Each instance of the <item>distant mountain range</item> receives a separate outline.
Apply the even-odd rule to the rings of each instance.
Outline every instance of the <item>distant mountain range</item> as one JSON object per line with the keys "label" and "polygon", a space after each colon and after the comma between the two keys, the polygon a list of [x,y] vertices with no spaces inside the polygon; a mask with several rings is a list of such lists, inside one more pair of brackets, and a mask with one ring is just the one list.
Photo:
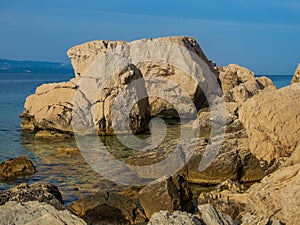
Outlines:
{"label": "distant mountain range", "polygon": [[42,73],[49,74],[60,73],[64,74],[73,73],[73,69],[71,65],[70,64],[56,63],[52,62],[36,61],[17,61],[4,59],[0,59],[0,73],[18,73],[33,74]]}

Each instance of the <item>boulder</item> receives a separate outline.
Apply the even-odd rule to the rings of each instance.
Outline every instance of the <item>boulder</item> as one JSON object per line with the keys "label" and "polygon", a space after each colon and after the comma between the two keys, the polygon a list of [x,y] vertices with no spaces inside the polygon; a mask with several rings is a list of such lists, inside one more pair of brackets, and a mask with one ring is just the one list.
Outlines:
{"label": "boulder", "polygon": [[254,73],[248,69],[240,66],[236,64],[230,64],[227,66],[219,67],[218,69],[219,73],[219,77],[224,95],[224,100],[227,102],[236,102],[239,107],[247,100],[251,98],[259,93],[263,90],[268,90],[268,89],[272,90],[276,89],[276,88],[270,79],[266,77],[262,77],[256,78],[254,77]]}
{"label": "boulder", "polygon": [[297,68],[296,69],[296,70],[292,79],[291,84],[295,83],[299,83],[300,81],[300,63],[299,63]]}
{"label": "boulder", "polygon": [[28,185],[24,183],[12,188],[11,189],[0,192],[0,205],[2,205],[10,201],[14,201],[22,203],[30,201],[35,201],[44,202],[53,206],[57,209],[62,210],[60,209],[64,209],[62,196],[61,195],[57,187],[51,184],[39,183],[38,182],[30,185]]}
{"label": "boulder", "polygon": [[[117,42],[98,40],[89,42],[73,47],[68,51],[68,55],[71,60],[76,76],[82,78],[94,61],[104,56],[107,52],[119,49],[134,48],[127,54],[141,54],[141,52],[149,52],[150,56],[154,51],[152,57],[158,56],[163,56],[165,62],[173,62],[175,58],[182,58],[181,61],[188,65],[192,62],[187,61],[189,57],[195,58],[192,54],[198,57],[203,62],[202,67],[205,69],[199,73],[206,72],[210,74],[200,74],[202,82],[208,83],[215,82],[217,72],[214,64],[209,61],[203,52],[195,39],[187,37],[176,36],[174,37],[167,37],[151,39],[144,39],[135,41],[128,43],[121,41],[115,41]],[[201,89],[198,85],[198,82],[193,75],[187,73],[180,68],[169,63],[159,62],[162,60],[156,60],[152,61],[146,60],[141,60],[143,57],[136,55],[135,55],[129,57],[138,59],[134,64],[141,72],[145,78],[152,78],[150,77],[161,78],[170,82],[166,84],[168,88],[164,88],[164,95],[169,97],[164,99],[157,96],[151,96],[149,99],[151,107],[151,114],[164,117],[179,117],[174,108],[174,103],[186,113],[191,113],[184,110],[188,107],[185,107],[181,104],[180,97],[182,93],[176,91],[177,86],[179,86],[187,93],[189,97],[195,104],[198,109],[205,101],[205,97]],[[174,48],[172,46],[179,46],[189,51],[181,51],[178,54],[173,52]],[[146,83],[146,88],[148,93],[153,93],[153,83]],[[162,45],[159,49],[154,50],[152,44],[156,44],[155,47]],[[170,81],[175,84],[171,86]]]}
{"label": "boulder", "polygon": [[251,153],[255,155],[259,159],[265,161],[271,165],[281,157],[288,157],[295,149],[300,142],[300,116],[299,118],[300,110],[300,106],[299,102],[300,96],[300,84],[295,84],[277,90],[265,91],[245,102],[239,111],[240,119],[246,129],[249,139],[249,146]]}
{"label": "boulder", "polygon": [[32,162],[25,156],[20,156],[20,157],[7,160],[0,163],[0,180],[6,180],[11,179],[22,176],[30,175],[36,172],[35,168]]}
{"label": "boulder", "polygon": [[0,224],[28,225],[47,225],[51,224],[60,225],[87,225],[84,221],[71,213],[67,210],[58,210],[54,207],[43,202],[43,203],[36,201],[31,201],[23,203],[18,202],[14,201],[10,201],[5,204],[0,206],[0,212],[1,210],[0,219]]}
{"label": "boulder", "polygon": [[[103,84],[102,88],[97,89],[98,78],[89,77],[83,81],[78,78],[72,79],[68,82],[57,83],[53,84],[44,84],[36,89],[36,93],[26,98],[24,111],[20,116],[25,122],[21,124],[25,129],[33,128],[37,130],[50,130],[51,133],[43,131],[37,133],[37,137],[44,138],[60,137],[64,138],[64,134],[59,136],[53,135],[53,131],[67,133],[71,133],[75,130],[82,133],[96,132],[101,135],[113,134],[111,110],[114,102],[119,92],[125,89],[133,95],[127,94],[127,102],[121,105],[124,107],[130,102],[135,101],[136,96],[132,93],[138,92],[145,96],[145,86],[135,86],[128,88],[129,83],[142,77],[140,72],[134,65],[130,65],[120,71]],[[150,108],[147,97],[136,103],[129,116],[124,122],[129,122],[132,133],[137,133],[148,130],[148,124],[150,117]],[[89,88],[92,93],[97,92],[94,97],[89,97]],[[114,120],[125,120],[120,116]],[[124,132],[121,126],[119,132]],[[88,88],[85,93],[83,88]],[[102,78],[105,80],[105,74]]]}
{"label": "boulder", "polygon": [[177,210],[192,212],[194,211],[194,207],[192,201],[192,193],[184,177],[180,175],[175,175],[172,177],[167,177],[165,176],[159,179],[154,182],[149,184],[139,191],[138,195],[138,199],[139,199],[142,207],[143,207],[146,214],[147,218],[151,218],[151,217],[155,212],[159,212],[161,210],[166,210],[170,212],[173,212]]}
{"label": "boulder", "polygon": [[246,206],[246,211],[255,216],[265,215],[268,217],[272,216],[280,220],[283,224],[290,225],[299,224],[300,212],[299,206],[300,198],[299,192],[300,188],[300,163],[287,167],[283,167],[277,170],[273,173],[264,178],[260,183],[256,183],[248,189],[249,195],[248,200]]}
{"label": "boulder", "polygon": [[239,215],[239,214],[245,210],[245,205],[247,202],[248,195],[245,193],[246,187],[242,185],[237,182],[234,182],[230,180],[227,180],[216,186],[212,191],[208,192],[204,192],[199,195],[198,200],[198,205],[210,204],[221,212],[228,215],[233,219],[236,219]]}
{"label": "boulder", "polygon": [[198,209],[201,215],[204,224],[209,225],[221,225],[219,224],[226,225],[232,225],[234,224],[230,216],[227,215],[219,211],[211,205],[210,204],[207,204],[203,205],[198,205]]}
{"label": "boulder", "polygon": [[183,225],[181,224],[188,225],[204,225],[197,217],[189,213],[185,212],[177,211],[173,211],[175,212],[171,213],[167,211],[160,211],[155,213],[154,213],[151,218],[147,225],[161,225],[159,224],[168,225]]}
{"label": "boulder", "polygon": [[92,195],[83,198],[77,201],[72,203],[69,208],[74,214],[82,218],[89,224],[137,224],[142,223],[146,221],[146,217],[142,211],[134,201],[129,198],[116,193],[100,191]]}
{"label": "boulder", "polygon": [[[218,184],[228,179],[243,182],[251,182],[260,180],[265,176],[265,172],[261,166],[259,160],[249,151],[248,142],[248,137],[244,129],[231,133],[225,133],[224,137],[221,143],[216,142],[212,144],[207,141],[210,139],[200,139],[198,144],[195,149],[194,153],[189,161],[179,172],[180,174],[184,174],[189,182],[203,184]],[[216,151],[217,145],[220,144],[218,153],[207,168],[199,170],[199,167],[205,152]]]}

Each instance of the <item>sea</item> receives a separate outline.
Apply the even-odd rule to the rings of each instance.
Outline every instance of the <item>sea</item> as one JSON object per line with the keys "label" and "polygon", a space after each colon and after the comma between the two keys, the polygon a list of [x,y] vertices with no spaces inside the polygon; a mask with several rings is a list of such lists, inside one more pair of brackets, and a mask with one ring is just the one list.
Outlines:
{"label": "sea", "polygon": [[[18,115],[24,110],[24,104],[26,97],[34,93],[36,88],[42,84],[47,83],[66,81],[75,76],[71,74],[0,74],[0,162],[12,158],[22,155],[26,155],[35,165],[37,172],[30,176],[10,181],[0,182],[0,191],[8,189],[18,184],[23,183],[45,182],[53,184],[57,186],[61,192],[64,200],[67,205],[73,201],[99,190],[120,190],[124,187],[102,177],[91,168],[80,154],[67,156],[58,154],[56,148],[67,146],[72,147],[76,147],[76,141],[71,139],[56,141],[57,140],[43,141],[36,140],[33,133],[27,132],[23,132],[20,127],[21,120]],[[290,84],[293,75],[271,75],[269,76],[278,89]],[[123,154],[121,148],[118,154]]]}

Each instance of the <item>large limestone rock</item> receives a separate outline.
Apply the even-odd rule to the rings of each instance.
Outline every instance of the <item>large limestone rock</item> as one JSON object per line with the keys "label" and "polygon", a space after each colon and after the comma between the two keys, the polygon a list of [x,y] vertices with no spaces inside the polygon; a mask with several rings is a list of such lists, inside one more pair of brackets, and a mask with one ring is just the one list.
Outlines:
{"label": "large limestone rock", "polygon": [[101,191],[94,194],[83,198],[77,201],[72,203],[69,208],[73,213],[82,218],[89,224],[124,224],[140,224],[146,221],[146,217],[144,214],[134,201],[129,198],[119,194],[108,192]]}
{"label": "large limestone rock", "polygon": [[138,196],[141,204],[145,211],[147,217],[150,218],[156,212],[162,210],[166,210],[170,212],[173,212],[177,210],[192,212],[194,211],[194,207],[192,203],[192,193],[184,177],[179,175],[175,175],[172,177],[163,177],[153,183],[149,184],[139,191]]}
{"label": "large limestone rock", "polygon": [[58,210],[52,206],[45,203],[41,203],[37,201],[32,201],[21,203],[14,201],[10,201],[4,205],[0,206],[0,212],[1,210],[0,219],[0,224],[28,225],[47,225],[51,224],[60,225],[87,225],[84,221],[71,213],[67,210]]}
{"label": "large limestone rock", "polygon": [[[142,76],[138,69],[131,64],[117,74],[110,80],[104,83],[103,87],[99,92],[98,98],[86,98],[87,93],[80,92],[75,94],[79,87],[79,78],[70,79],[72,81],[53,84],[44,84],[36,89],[36,93],[28,97],[24,105],[25,109],[21,116],[23,118],[22,127],[26,129],[30,128],[46,130],[53,130],[72,133],[73,129],[72,119],[78,118],[74,122],[76,126],[74,129],[78,132],[93,132],[95,127],[97,134],[113,134],[111,111],[115,98],[121,90],[127,87],[127,84],[134,80],[141,78]],[[150,118],[150,109],[147,97],[146,98],[137,103],[127,119],[133,133],[138,133],[148,129],[148,122]],[[145,93],[145,87],[132,87],[139,90],[129,90],[129,91]],[[97,79],[90,78],[89,83],[91,88],[97,85]],[[129,96],[126,101],[130,102],[135,100],[135,95]],[[88,117],[93,112],[93,118]],[[81,84],[85,86],[87,82]],[[84,124],[83,128],[80,124]],[[74,118],[74,113],[77,116]]]}
{"label": "large limestone rock", "polygon": [[22,176],[30,175],[36,172],[35,168],[32,162],[24,156],[20,156],[20,157],[7,160],[0,163],[0,180],[6,180]]}
{"label": "large limestone rock", "polygon": [[281,168],[276,171],[262,180],[261,183],[257,183],[250,187],[248,200],[246,206],[246,211],[256,216],[266,215],[268,217],[272,216],[278,219],[283,223],[287,225],[293,225],[299,223],[300,213],[299,205],[300,199],[300,165],[299,163],[292,166],[286,167]]}
{"label": "large limestone rock", "polygon": [[[188,60],[189,56],[183,54],[193,54],[201,59],[203,62],[202,66],[207,68],[205,68],[202,73],[208,72],[205,77],[200,73],[202,82],[209,83],[213,83],[217,73],[213,64],[208,60],[195,39],[187,37],[177,36],[179,37],[167,37],[151,39],[143,39],[128,43],[121,41],[115,41],[117,42],[98,40],[89,42],[73,47],[68,51],[68,55],[71,60],[77,78],[83,76],[95,60],[101,58],[106,52],[121,48],[127,48],[131,43],[131,46],[135,45],[139,49],[132,49],[133,54],[151,54],[165,55],[164,62],[156,61],[146,61],[136,62],[135,66],[140,70],[145,78],[152,78],[150,77],[162,78],[168,81],[175,83],[175,86],[168,84],[168,88],[165,88],[164,93],[168,98],[164,99],[154,96],[149,97],[152,115],[156,115],[166,117],[178,117],[173,105],[168,100],[172,99],[180,108],[180,98],[177,100],[179,93],[173,91],[179,86],[183,89],[198,108],[205,102],[205,97],[194,76],[171,64],[175,58],[181,57],[183,62],[188,65],[191,64]],[[171,51],[174,50],[174,45],[180,46],[188,51],[185,53],[182,51],[176,55]],[[153,42],[163,46],[153,52],[153,46],[149,47]],[[153,85],[147,82],[146,86],[148,93]],[[167,45],[169,43],[173,44],[173,46]],[[142,59],[142,55],[138,58]],[[183,105],[181,110],[184,110]],[[191,113],[187,111],[186,113]]]}
{"label": "large limestone rock", "polygon": [[0,205],[2,205],[10,201],[14,201],[22,203],[30,201],[35,201],[44,202],[53,206],[57,209],[64,209],[62,196],[61,195],[57,187],[53,185],[49,184],[40,183],[36,183],[29,185],[28,185],[24,183],[5,191],[0,192]]}
{"label": "large limestone rock", "polygon": [[249,138],[249,147],[251,152],[259,159],[265,160],[270,164],[281,157],[288,157],[295,149],[300,142],[300,116],[299,118],[300,110],[300,106],[299,102],[300,96],[300,84],[293,84],[293,85],[276,90],[262,92],[262,93],[245,102],[239,111],[240,119],[247,131]]}
{"label": "large limestone rock", "polygon": [[300,63],[299,63],[297,68],[296,69],[296,70],[292,79],[291,84],[295,83],[299,83],[300,81]]}

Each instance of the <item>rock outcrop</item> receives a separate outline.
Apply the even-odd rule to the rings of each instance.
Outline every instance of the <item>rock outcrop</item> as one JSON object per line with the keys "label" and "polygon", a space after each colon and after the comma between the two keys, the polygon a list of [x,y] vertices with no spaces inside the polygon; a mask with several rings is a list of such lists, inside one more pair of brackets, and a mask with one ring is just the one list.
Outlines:
{"label": "rock outcrop", "polygon": [[44,202],[53,206],[57,209],[62,210],[60,209],[64,209],[62,196],[61,195],[57,187],[53,185],[49,184],[41,183],[36,183],[29,185],[28,185],[24,183],[5,191],[0,192],[0,205],[2,205],[10,201],[14,201],[22,203],[30,201],[35,201]]}
{"label": "rock outcrop", "polygon": [[[216,77],[217,72],[214,65],[208,60],[195,39],[186,37],[163,37],[165,38],[145,39],[128,43],[121,41],[111,42],[113,41],[104,41],[100,40],[88,42],[71,48],[68,52],[68,55],[71,60],[73,66],[77,77],[82,77],[94,61],[104,56],[105,53],[120,48],[126,48],[130,45],[131,51],[135,54],[141,54],[146,55],[147,51],[150,56],[155,58],[154,54],[163,56],[165,62],[173,62],[175,57],[183,58],[182,59],[186,64],[190,64],[187,61],[189,57],[180,54],[193,54],[201,59],[206,67],[206,72],[210,73],[205,76],[201,75],[201,81],[209,83]],[[156,115],[164,117],[178,117],[178,115],[174,109],[174,105],[168,101],[172,98],[177,105],[180,105],[180,99],[176,90],[177,86],[180,86],[188,95],[195,104],[198,109],[205,101],[205,97],[201,89],[198,85],[198,81],[192,75],[169,63],[158,62],[162,60],[151,61],[142,59],[145,57],[139,56],[135,65],[141,72],[145,78],[162,78],[170,82],[166,84],[167,88],[164,88],[164,95],[169,97],[166,99],[156,96],[151,96],[149,99],[151,107],[151,111],[152,115]],[[173,50],[175,45],[188,51],[185,53],[181,52],[174,53]],[[153,85],[154,84],[146,83],[146,88],[148,93],[152,93]],[[152,52],[154,44],[157,46],[161,46],[154,52]],[[181,110],[185,110],[183,106]]]}
{"label": "rock outcrop", "polygon": [[270,89],[276,89],[274,85],[270,79],[266,77],[262,77],[256,78],[254,77],[254,73],[248,69],[240,66],[236,64],[230,64],[227,66],[219,67],[218,70],[220,74],[219,77],[224,95],[224,100],[227,102],[236,102],[239,107],[247,100],[251,98],[259,93],[263,90]]}
{"label": "rock outcrop", "polygon": [[72,212],[83,219],[89,224],[140,224],[146,221],[146,217],[142,211],[134,201],[129,198],[116,193],[102,191],[83,198],[77,201],[72,203],[69,208]]}
{"label": "rock outcrop", "polygon": [[264,178],[260,183],[257,183],[250,187],[248,200],[246,206],[246,211],[253,215],[258,216],[264,215],[268,217],[274,217],[278,219],[283,223],[287,225],[299,224],[300,212],[299,208],[300,196],[299,192],[300,188],[300,163],[287,167],[283,167],[279,169],[273,173]]}
{"label": "rock outcrop", "polygon": [[299,83],[300,81],[300,63],[299,63],[297,68],[296,69],[296,70],[292,79],[291,84],[295,83]]}
{"label": "rock outcrop", "polygon": [[173,212],[177,210],[192,212],[194,211],[194,207],[192,201],[192,193],[184,177],[179,175],[175,175],[172,177],[163,177],[153,183],[149,184],[139,191],[138,196],[141,204],[145,211],[147,217],[150,218],[156,212],[162,210],[166,210],[170,212]]}
{"label": "rock outcrop", "polygon": [[0,212],[1,210],[0,219],[0,224],[28,225],[47,225],[51,224],[60,225],[87,225],[84,221],[71,213],[67,210],[58,210],[52,206],[45,203],[41,203],[37,201],[31,201],[23,203],[11,201],[4,205],[0,206]]}
{"label": "rock outcrop", "polygon": [[199,205],[198,208],[199,211],[203,220],[204,224],[209,225],[221,225],[219,224],[226,225],[232,225],[234,224],[233,221],[230,216],[227,215],[219,211],[211,205],[209,204],[205,204],[207,205]]}
{"label": "rock outcrop", "polygon": [[239,111],[240,119],[247,131],[249,138],[249,147],[251,152],[258,158],[267,161],[271,166],[273,162],[281,157],[288,157],[295,149],[299,143],[300,129],[299,130],[300,124],[300,106],[299,102],[300,96],[300,87],[299,83],[276,90],[268,91],[263,92],[244,103]]}
{"label": "rock outcrop", "polygon": [[155,213],[154,213],[151,218],[147,225],[161,225],[159,224],[168,225],[183,225],[181,224],[188,225],[204,225],[198,218],[193,215],[186,212],[176,211],[175,211],[172,213],[171,213],[167,211],[160,211]]}
{"label": "rock outcrop", "polygon": [[[96,41],[90,42],[71,48],[68,52],[77,77],[67,82],[49,84],[45,84],[37,88],[35,93],[27,98],[24,106],[25,110],[20,116],[23,120],[22,125],[23,129],[38,130],[51,130],[68,133],[79,130],[87,132],[95,129],[99,135],[104,135],[116,133],[129,133],[128,129],[122,127],[117,129],[114,125],[118,126],[121,122],[130,124],[131,131],[135,134],[147,130],[151,114],[166,117],[177,117],[180,110],[180,116],[187,117],[194,113],[206,103],[206,95],[212,95],[216,92],[217,78],[215,67],[206,57],[197,43],[193,38],[181,37],[165,37],[167,38],[145,39],[128,43],[124,42]],[[187,66],[194,62],[196,57],[199,65],[196,74],[193,68]],[[193,107],[187,107],[187,102],[193,103]],[[118,110],[117,114],[112,115],[113,109]],[[128,112],[128,106],[135,106]],[[137,81],[139,85],[129,85]],[[124,59],[130,65],[125,65]],[[120,96],[124,97],[120,102]]]}
{"label": "rock outcrop", "polygon": [[0,163],[0,180],[6,180],[11,179],[22,176],[30,175],[36,172],[35,168],[33,164],[27,157],[23,156],[20,157],[11,159],[4,161]]}
{"label": "rock outcrop", "polygon": [[248,213],[247,213],[243,216],[241,225],[285,225],[278,220],[278,219],[271,217],[269,217],[265,215],[255,216]]}
{"label": "rock outcrop", "polygon": [[[24,112],[20,115],[23,119],[22,128],[33,128],[39,130],[53,130],[61,132],[71,133],[75,130],[82,133],[97,132],[104,135],[113,133],[111,110],[115,99],[119,92],[125,88],[131,81],[136,80],[142,77],[141,73],[134,66],[130,65],[114,76],[103,85],[101,90],[93,89],[97,83],[97,79],[89,78],[89,81],[82,81],[81,86],[90,85],[87,89],[92,88],[91,92],[99,92],[98,96],[87,98],[88,94],[79,88],[79,78],[75,78],[68,82],[52,84],[44,84],[36,89],[36,93],[30,96],[26,99]],[[147,97],[146,98],[137,103],[127,119],[133,133],[138,133],[148,129],[148,122],[150,118],[150,109]],[[127,91],[130,93],[145,93],[145,87],[134,87]],[[134,94],[125,100],[129,102],[136,100]],[[116,120],[121,120],[124,118],[113,118]],[[103,79],[105,80],[104,74]],[[123,130],[118,131],[122,132]]]}
{"label": "rock outcrop", "polygon": [[204,192],[199,195],[198,200],[198,205],[208,204],[209,203],[221,212],[226,214],[228,215],[233,219],[234,219],[239,216],[240,212],[242,212],[245,210],[245,206],[247,202],[248,195],[245,193],[246,189],[245,187],[237,182],[229,181],[231,180],[226,180],[220,184],[213,190],[209,192]]}

